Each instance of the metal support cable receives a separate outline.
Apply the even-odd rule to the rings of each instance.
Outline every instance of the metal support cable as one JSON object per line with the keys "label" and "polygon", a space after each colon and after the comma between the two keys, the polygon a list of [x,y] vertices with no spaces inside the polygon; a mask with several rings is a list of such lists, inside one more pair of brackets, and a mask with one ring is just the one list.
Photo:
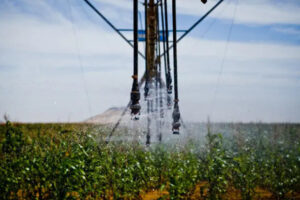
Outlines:
{"label": "metal support cable", "polygon": [[75,47],[77,51],[77,57],[79,64],[81,72],[81,76],[83,84],[83,88],[85,93],[88,104],[88,110],[90,117],[92,112],[89,93],[87,88],[87,83],[85,77],[85,73],[83,61],[81,53],[79,39],[75,24],[74,19],[74,18],[71,5],[70,0],[68,0],[67,3],[68,3],[68,7],[70,15],[71,22],[72,24],[72,28],[74,37]]}
{"label": "metal support cable", "polygon": [[[220,0],[207,12],[197,21],[186,31],[185,32],[180,38],[176,40],[176,43],[178,43],[187,35],[197,26],[206,18],[207,18],[207,16],[217,8],[224,0]],[[167,54],[169,50],[174,47],[175,42],[173,42],[173,46],[172,44],[167,52],[163,52],[163,54],[161,55],[163,55]]]}
{"label": "metal support cable", "polygon": [[220,0],[214,5],[216,6],[214,6],[202,17],[189,28],[177,41],[178,43],[181,40],[188,34],[201,22],[216,8],[225,0]]}
{"label": "metal support cable", "polygon": [[[87,3],[86,4],[100,16],[113,30],[117,32],[119,36],[123,38],[133,49],[134,47],[134,45],[115,27],[101,12],[91,3],[90,2],[89,0],[82,0]],[[145,59],[145,57],[139,50],[138,53],[141,57]]]}
{"label": "metal support cable", "polygon": [[239,0],[236,0],[236,4],[234,9],[231,23],[229,29],[228,34],[226,40],[225,48],[224,50],[223,57],[220,64],[220,69],[217,78],[217,82],[214,90],[212,102],[211,107],[211,116],[213,116],[214,112],[214,105],[216,100],[219,87],[221,82],[221,78],[223,73],[225,63],[227,54],[228,53],[228,49],[230,44],[232,33],[234,27],[238,4],[239,4]]}

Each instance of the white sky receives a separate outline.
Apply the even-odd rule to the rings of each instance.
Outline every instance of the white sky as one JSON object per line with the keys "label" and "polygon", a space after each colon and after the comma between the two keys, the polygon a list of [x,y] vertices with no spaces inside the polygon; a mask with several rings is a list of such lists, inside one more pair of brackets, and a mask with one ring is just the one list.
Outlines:
{"label": "white sky", "polygon": [[[5,0],[0,9],[0,115],[8,114],[12,120],[28,122],[71,121],[81,121],[89,117],[100,113],[113,106],[123,106],[128,103],[131,85],[132,61],[132,49],[106,25],[81,1],[69,0],[64,2],[55,0],[43,1],[19,0],[15,3]],[[215,11],[210,19],[216,21],[203,38],[194,33],[180,42],[178,47],[180,103],[182,115],[186,121],[205,121],[209,115],[212,121],[239,122],[259,121],[268,122],[300,122],[300,116],[300,10],[300,4],[296,1],[291,0],[284,3],[274,0],[240,0],[237,8],[231,40],[227,45],[226,41],[235,6],[235,0],[227,1]],[[131,0],[97,0],[97,5],[114,23],[124,25],[119,28],[127,28],[131,26]],[[189,26],[217,1],[211,1],[205,6],[194,0],[184,1],[178,1],[179,26]],[[245,36],[247,31],[251,31],[254,39],[249,39]],[[197,29],[203,31],[210,24],[205,24]],[[140,67],[145,63],[140,58]]]}

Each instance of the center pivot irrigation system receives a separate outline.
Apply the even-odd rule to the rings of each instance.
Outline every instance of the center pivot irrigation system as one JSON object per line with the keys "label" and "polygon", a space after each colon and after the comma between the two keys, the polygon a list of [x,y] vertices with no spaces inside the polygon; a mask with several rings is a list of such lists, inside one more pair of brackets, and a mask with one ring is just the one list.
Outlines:
{"label": "center pivot irrigation system", "polygon": [[[140,88],[144,83],[144,97],[147,104],[147,127],[146,144],[149,146],[151,133],[150,132],[150,114],[155,111],[159,113],[159,118],[164,118],[164,104],[166,104],[168,109],[173,109],[172,118],[173,118],[172,127],[173,134],[179,134],[180,127],[183,122],[180,116],[178,89],[177,56],[177,43],[183,39],[187,35],[209,15],[214,10],[225,0],[220,0],[206,13],[187,30],[177,30],[176,15],[176,0],[172,0],[172,30],[169,29],[168,10],[168,4],[167,0],[144,0],[143,4],[144,8],[145,30],[138,30],[139,14],[139,0],[133,0],[133,29],[118,29],[88,0],[84,0],[89,7],[94,11],[133,48],[134,52],[133,69],[133,82],[131,92],[131,99],[126,108],[113,128],[107,139],[108,143],[129,108],[131,109],[132,120],[139,120],[139,116],[141,111],[140,98]],[[138,64],[138,58],[139,54],[145,61],[145,72],[139,81]],[[129,31],[133,32],[133,41],[128,40],[122,32]],[[145,42],[144,54],[138,50],[138,46],[139,42]],[[173,49],[173,67],[171,67],[170,54],[170,49]],[[173,42],[169,41],[169,34],[173,33]],[[182,32],[181,37],[177,38],[177,32]],[[160,132],[158,141],[162,141],[162,137]],[[205,4],[208,0],[200,0]],[[163,70],[165,74],[162,76]],[[172,75],[172,69],[173,71],[173,78]],[[174,79],[174,88],[173,82]]]}

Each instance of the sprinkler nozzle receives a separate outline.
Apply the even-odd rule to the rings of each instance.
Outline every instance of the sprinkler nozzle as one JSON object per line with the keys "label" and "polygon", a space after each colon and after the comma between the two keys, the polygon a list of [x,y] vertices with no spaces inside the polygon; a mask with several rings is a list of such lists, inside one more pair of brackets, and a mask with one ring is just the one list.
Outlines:
{"label": "sprinkler nozzle", "polygon": [[139,119],[138,115],[140,114],[140,110],[141,108],[140,104],[135,104],[130,106],[131,111],[131,115],[132,115],[135,117],[132,119],[137,120]]}
{"label": "sprinkler nozzle", "polygon": [[173,116],[173,121],[172,126],[173,134],[179,134],[179,129],[181,125],[179,121],[180,119],[180,113],[178,103],[178,101],[175,101],[174,108],[172,116]]}
{"label": "sprinkler nozzle", "polygon": [[173,129],[173,135],[180,135],[179,129]]}
{"label": "sprinkler nozzle", "polygon": [[173,87],[172,84],[172,78],[169,73],[167,76],[167,92],[168,94],[172,94]]}
{"label": "sprinkler nozzle", "polygon": [[133,118],[136,120],[138,120],[138,117],[137,116],[140,112],[141,107],[139,103],[140,97],[140,93],[138,89],[136,91],[136,87],[135,89],[134,87],[131,93],[131,105],[130,107],[131,111],[131,115],[132,115],[136,116]]}
{"label": "sprinkler nozzle", "polygon": [[181,125],[180,122],[175,122],[171,125],[173,126],[172,130],[174,135],[179,135],[179,129]]}

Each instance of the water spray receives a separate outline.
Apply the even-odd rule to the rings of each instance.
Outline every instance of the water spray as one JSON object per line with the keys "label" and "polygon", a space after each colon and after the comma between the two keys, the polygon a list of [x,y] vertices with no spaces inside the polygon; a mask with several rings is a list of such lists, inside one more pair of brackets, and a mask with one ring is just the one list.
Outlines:
{"label": "water spray", "polygon": [[[133,81],[131,91],[131,99],[109,136],[107,141],[108,143],[120,123],[122,118],[130,107],[132,120],[146,119],[146,144],[150,146],[151,140],[151,131],[155,130],[158,135],[158,140],[162,142],[162,132],[168,132],[172,126],[173,134],[178,135],[180,132],[180,128],[183,124],[179,107],[178,88],[177,55],[177,43],[183,39],[187,35],[198,25],[215,9],[225,0],[220,0],[207,12],[187,30],[177,30],[176,17],[176,0],[172,0],[172,8],[173,30],[169,30],[168,24],[168,4],[167,0],[144,0],[144,8],[145,30],[138,30],[138,0],[133,0],[133,29],[118,29],[88,0],[83,0],[86,4],[129,44],[133,49],[134,56],[133,61]],[[138,65],[138,58],[139,54],[145,61],[145,73],[139,82]],[[144,99],[146,100],[141,102],[147,109],[142,109],[140,102],[141,95],[139,91],[144,82]],[[123,31],[133,31],[133,41],[129,40],[123,35]],[[170,63],[170,56],[169,52],[173,47],[173,78],[172,76]],[[145,49],[144,54],[138,50],[138,42],[145,42]],[[173,32],[173,43],[170,47],[169,40],[169,32]],[[177,32],[183,32],[183,33],[177,40]],[[165,76],[163,81],[162,68],[164,69]],[[200,0],[204,5],[208,0]],[[163,52],[159,52],[162,44]],[[170,112],[173,106],[173,113]],[[164,61],[162,65],[161,59]],[[167,125],[169,128],[165,129]],[[170,119],[172,117],[172,123]],[[173,86],[174,79],[174,88]]]}

